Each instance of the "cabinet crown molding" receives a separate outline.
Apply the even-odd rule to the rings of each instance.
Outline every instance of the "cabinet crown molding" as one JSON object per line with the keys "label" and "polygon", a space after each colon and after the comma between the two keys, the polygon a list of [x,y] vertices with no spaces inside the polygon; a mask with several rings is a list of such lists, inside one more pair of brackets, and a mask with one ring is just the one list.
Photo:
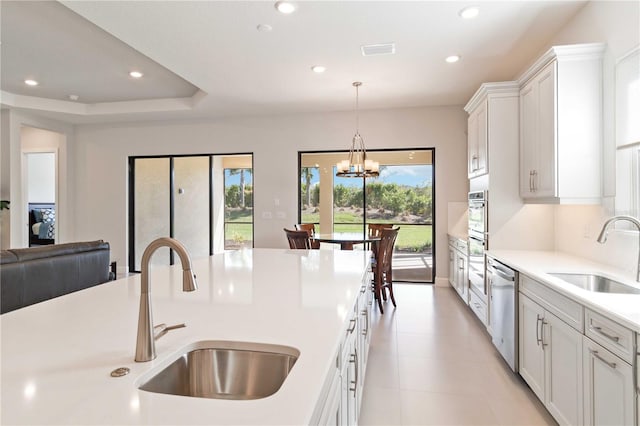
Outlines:
{"label": "cabinet crown molding", "polygon": [[471,98],[463,109],[468,113],[472,112],[487,96],[496,94],[497,95],[505,94],[508,95],[518,96],[519,88],[519,83],[516,81],[508,81],[504,82],[495,82],[483,83]]}
{"label": "cabinet crown molding", "polygon": [[523,72],[517,80],[520,86],[526,83],[550,62],[554,60],[582,60],[590,58],[597,59],[602,58],[606,45],[605,43],[585,43],[583,44],[565,45],[553,46],[532,64],[527,70]]}

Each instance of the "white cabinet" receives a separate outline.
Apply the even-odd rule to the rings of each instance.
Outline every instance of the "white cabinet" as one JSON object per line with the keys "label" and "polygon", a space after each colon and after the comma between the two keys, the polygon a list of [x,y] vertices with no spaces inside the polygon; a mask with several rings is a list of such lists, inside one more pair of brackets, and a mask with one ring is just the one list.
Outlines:
{"label": "white cabinet", "polygon": [[520,374],[544,404],[547,409],[560,424],[578,425],[583,423],[583,407],[582,334],[521,293],[519,301],[520,363]]}
{"label": "white cabinet", "polygon": [[584,44],[553,47],[519,78],[520,88],[520,196],[529,202],[554,203],[599,203],[602,195],[602,158],[601,153],[603,136],[602,113],[602,59],[604,44]]}
{"label": "white cabinet", "polygon": [[482,175],[488,173],[487,150],[487,102],[485,98],[470,114],[468,120],[468,177],[470,178]]}
{"label": "white cabinet", "polygon": [[340,371],[336,368],[331,376],[329,389],[317,424],[321,426],[337,426],[341,424],[341,413],[340,409],[341,401],[341,382]]}
{"label": "white cabinet", "polygon": [[357,313],[354,309],[343,345],[340,374],[341,378],[341,398],[340,409],[341,425],[352,425],[357,424],[358,410],[357,404],[358,386],[358,364],[357,337],[358,322],[357,319]]}
{"label": "white cabinet", "polygon": [[634,421],[635,397],[633,370],[632,366],[584,335],[583,343],[584,391],[584,425],[632,425]]}
{"label": "white cabinet", "polygon": [[373,304],[373,292],[371,286],[372,274],[368,273],[368,277],[362,285],[358,302],[358,324],[357,347],[358,372],[357,389],[357,410],[359,414],[364,388],[364,380],[366,373],[366,368],[368,360],[368,356],[371,339],[371,315]]}
{"label": "white cabinet", "polygon": [[514,160],[509,158],[512,151],[509,147],[516,145],[517,130],[511,136],[511,128],[517,129],[517,108],[518,82],[483,83],[463,109],[469,114],[468,121],[468,178],[474,178],[489,173],[489,160],[500,166],[494,170],[501,175],[506,161],[508,169]]}
{"label": "white cabinet", "polygon": [[449,235],[449,281],[451,285],[457,292],[467,305],[469,302],[468,266],[468,249],[467,242],[461,239]]}
{"label": "white cabinet", "polygon": [[317,405],[311,424],[326,426],[330,425],[343,426],[357,424],[364,387],[364,381],[371,338],[370,325],[373,296],[371,285],[372,276],[369,270],[363,278],[363,282],[357,299],[353,307],[349,310],[347,326],[336,357],[335,366],[327,376],[321,398]]}

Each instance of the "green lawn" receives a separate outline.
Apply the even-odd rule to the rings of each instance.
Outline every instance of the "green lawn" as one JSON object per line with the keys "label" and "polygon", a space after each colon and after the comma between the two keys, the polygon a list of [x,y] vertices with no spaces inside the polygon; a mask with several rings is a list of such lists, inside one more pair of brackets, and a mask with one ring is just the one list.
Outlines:
{"label": "green lawn", "polygon": [[[396,250],[401,251],[405,251],[420,252],[432,247],[432,225],[415,225],[396,223],[401,228],[396,243]],[[226,212],[227,222],[225,225],[225,239],[240,245],[243,243],[251,242],[253,237],[253,227],[252,223],[241,223],[244,222],[251,222],[252,218],[252,209],[231,211]],[[362,225],[362,218],[349,212],[344,212],[334,211],[334,220],[337,224],[333,227],[335,232],[361,232],[363,228]],[[303,214],[303,223],[319,223],[319,214]],[[375,223],[392,223],[388,220],[376,220]]]}

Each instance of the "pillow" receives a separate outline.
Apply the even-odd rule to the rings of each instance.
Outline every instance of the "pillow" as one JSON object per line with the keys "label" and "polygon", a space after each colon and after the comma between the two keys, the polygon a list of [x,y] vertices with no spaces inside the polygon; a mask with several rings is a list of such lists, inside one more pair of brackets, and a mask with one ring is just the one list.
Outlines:
{"label": "pillow", "polygon": [[35,222],[42,222],[42,216],[41,209],[33,209],[32,211],[34,216]]}
{"label": "pillow", "polygon": [[[47,208],[48,209],[39,209],[41,217],[41,218],[40,222],[47,223],[51,223],[55,222],[55,211],[56,210]],[[36,218],[37,220],[37,215]]]}

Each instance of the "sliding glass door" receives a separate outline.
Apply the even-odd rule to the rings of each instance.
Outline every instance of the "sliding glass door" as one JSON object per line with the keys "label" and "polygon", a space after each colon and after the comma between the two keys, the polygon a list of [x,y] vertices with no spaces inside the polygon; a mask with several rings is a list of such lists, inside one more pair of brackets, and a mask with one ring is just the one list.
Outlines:
{"label": "sliding glass door", "polygon": [[[140,271],[143,251],[151,241],[159,237],[173,237],[182,242],[187,248],[192,258],[203,257],[225,250],[253,246],[253,217],[252,154],[219,155],[207,154],[190,156],[130,157],[130,218],[129,241],[129,268],[131,272]],[[174,264],[173,252],[162,247],[151,259],[152,264],[165,265]],[[243,175],[237,185],[233,184],[235,174]]]}
{"label": "sliding glass door", "polygon": [[336,232],[366,232],[369,223],[388,223],[400,227],[393,257],[394,279],[399,281],[422,282],[434,282],[433,220],[434,193],[433,189],[434,169],[434,149],[415,150],[390,150],[368,151],[369,158],[379,162],[381,171],[379,178],[345,178],[336,176],[335,164],[345,158],[346,152],[300,152],[300,186],[299,221],[303,223],[316,223],[321,233]]}

